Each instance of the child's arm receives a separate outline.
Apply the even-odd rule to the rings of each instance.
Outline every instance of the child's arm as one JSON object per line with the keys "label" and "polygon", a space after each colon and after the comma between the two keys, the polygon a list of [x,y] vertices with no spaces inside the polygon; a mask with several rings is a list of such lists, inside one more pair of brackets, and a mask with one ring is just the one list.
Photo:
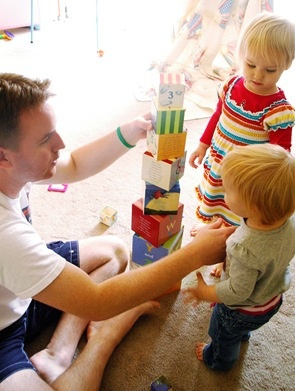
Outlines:
{"label": "child's arm", "polygon": [[279,145],[289,151],[291,150],[292,138],[292,129],[295,123],[295,111],[293,107],[284,99],[284,95],[282,95],[283,99],[281,105],[275,105],[273,109],[267,112],[264,121],[264,126],[269,132],[269,143]]}
{"label": "child's arm", "polygon": [[274,131],[270,131],[269,134],[269,139],[271,144],[274,144],[279,145],[288,151],[292,150],[291,149],[292,133],[292,127],[288,127],[287,129]]}
{"label": "child's arm", "polygon": [[[210,145],[205,144],[201,142],[200,142],[196,150],[192,152],[189,159],[189,163],[193,168],[197,168],[202,162]],[[197,163],[194,162],[197,160]]]}
{"label": "child's arm", "polygon": [[186,303],[187,302],[194,301],[206,301],[210,302],[219,303],[221,302],[220,298],[217,296],[216,291],[216,285],[207,285],[204,280],[201,273],[197,271],[197,286],[189,288],[183,289],[182,292],[184,294]]}
{"label": "child's arm", "polygon": [[[222,102],[220,98],[219,100],[215,111],[211,117],[200,139],[200,141],[198,147],[191,154],[189,159],[189,163],[193,168],[197,168],[202,162],[206,154],[207,149],[210,147],[213,135],[221,114],[222,106]],[[195,163],[195,162],[197,158],[197,163]]]}
{"label": "child's arm", "polygon": [[211,117],[200,139],[201,142],[208,145],[211,145],[212,138],[217,125],[222,111],[222,101],[220,97],[215,111]]}

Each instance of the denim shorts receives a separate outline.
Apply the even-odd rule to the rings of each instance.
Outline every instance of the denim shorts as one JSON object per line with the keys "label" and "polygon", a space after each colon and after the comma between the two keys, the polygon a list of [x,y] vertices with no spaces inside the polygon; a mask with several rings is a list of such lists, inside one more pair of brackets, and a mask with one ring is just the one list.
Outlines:
{"label": "denim shorts", "polygon": [[[21,318],[6,328],[0,331],[0,383],[9,376],[18,371],[26,369],[35,369],[28,357],[24,349],[24,344],[30,340],[34,339],[42,329],[44,329],[51,321],[57,321],[60,315],[60,311],[39,302],[32,300],[27,310]],[[80,266],[78,241],[74,241],[66,242],[58,241],[47,244],[47,247],[55,252],[64,258],[69,262],[79,267]]]}

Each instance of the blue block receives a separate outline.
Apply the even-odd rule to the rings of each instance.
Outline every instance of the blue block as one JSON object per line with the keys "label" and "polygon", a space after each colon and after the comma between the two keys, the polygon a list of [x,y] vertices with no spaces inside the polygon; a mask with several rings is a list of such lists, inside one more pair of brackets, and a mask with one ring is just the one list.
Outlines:
{"label": "blue block", "polygon": [[172,387],[169,383],[167,379],[163,375],[160,377],[151,384],[151,391],[172,391]]}
{"label": "blue block", "polygon": [[135,233],[133,236],[132,251],[132,261],[137,264],[143,266],[156,261],[162,258],[175,251],[181,247],[184,227],[182,227],[180,231],[168,239],[162,246],[156,247],[150,243],[142,237]]}
{"label": "blue block", "polygon": [[178,180],[170,190],[166,190],[152,184],[145,182],[144,203],[144,214],[154,215],[157,214],[175,214],[175,216],[178,212],[178,208],[180,196],[180,186]]}

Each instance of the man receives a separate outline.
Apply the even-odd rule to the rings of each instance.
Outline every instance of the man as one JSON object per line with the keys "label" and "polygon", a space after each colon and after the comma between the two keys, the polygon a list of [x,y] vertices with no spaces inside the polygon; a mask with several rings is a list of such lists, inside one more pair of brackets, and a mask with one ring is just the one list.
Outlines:
{"label": "man", "polygon": [[[124,273],[129,257],[129,249],[119,238],[104,236],[69,242],[56,242],[46,245],[40,238],[31,224],[28,202],[29,183],[33,182],[50,183],[69,183],[81,180],[98,173],[125,153],[152,128],[150,114],[139,117],[125,124],[116,130],[59,158],[59,151],[64,148],[64,144],[56,129],[56,120],[50,101],[49,81],[32,80],[19,75],[9,74],[0,74],[0,248],[1,254],[0,271],[0,390],[84,390],[99,389],[105,366],[114,349],[140,316],[160,306],[158,302],[149,300],[157,297],[181,278],[207,262],[212,263],[223,259],[226,239],[234,229],[219,229],[220,222],[200,232],[192,242],[178,251],[147,267]],[[23,349],[23,343],[26,338],[31,338],[51,319],[57,316],[62,312],[56,329],[48,346],[29,360]],[[72,359],[81,335],[87,329],[87,342],[84,349],[72,365]]]}

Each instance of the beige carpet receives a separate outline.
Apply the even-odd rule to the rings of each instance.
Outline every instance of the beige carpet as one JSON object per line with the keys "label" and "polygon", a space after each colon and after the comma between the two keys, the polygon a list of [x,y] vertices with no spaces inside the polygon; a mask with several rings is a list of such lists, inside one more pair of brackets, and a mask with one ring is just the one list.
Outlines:
{"label": "beige carpet", "polygon": [[[240,360],[236,367],[228,373],[216,373],[206,368],[195,356],[195,345],[198,340],[208,341],[207,331],[211,310],[206,302],[195,307],[184,305],[180,293],[174,293],[161,299],[162,308],[153,315],[142,317],[115,351],[106,369],[101,391],[148,391],[153,380],[164,373],[175,391],[201,391],[205,390],[244,391],[248,390],[289,391],[295,390],[295,355],[293,339],[295,334],[294,283],[285,296],[284,303],[279,314],[268,324],[253,334],[250,342],[243,345]],[[61,32],[59,24],[56,32],[51,31],[51,39],[41,40],[42,33],[36,33],[36,41],[33,45],[29,43],[29,34],[26,29],[18,33],[18,38],[10,42],[0,41],[0,71],[12,71],[24,73],[31,76],[50,76],[53,80],[53,85],[58,94],[56,101],[59,129],[69,149],[82,142],[86,142],[115,127],[129,118],[149,110],[149,102],[136,102],[133,93],[134,76],[137,72],[128,63],[128,58],[107,55],[101,59],[81,45],[78,53],[72,37],[63,26]],[[102,173],[81,183],[69,186],[66,193],[50,193],[44,186],[35,186],[31,197],[34,225],[45,240],[80,238],[107,233],[120,235],[131,246],[133,233],[131,229],[131,204],[142,196],[141,160],[146,144],[142,141],[138,146]],[[181,180],[181,200],[184,204],[183,222],[185,229],[183,243],[190,241],[189,230],[194,223],[195,198],[193,188],[198,181],[200,173],[186,165],[184,176]],[[208,119],[186,122],[188,130],[187,149],[188,156],[194,148]],[[110,228],[99,223],[99,212],[107,204],[118,210],[118,221]],[[30,353],[46,345],[50,332],[50,328],[35,344],[30,346]],[[184,284],[193,284],[193,274],[184,279]],[[209,269],[204,269],[208,283],[213,281],[208,274]],[[56,44],[61,33],[64,39],[61,46]]]}

